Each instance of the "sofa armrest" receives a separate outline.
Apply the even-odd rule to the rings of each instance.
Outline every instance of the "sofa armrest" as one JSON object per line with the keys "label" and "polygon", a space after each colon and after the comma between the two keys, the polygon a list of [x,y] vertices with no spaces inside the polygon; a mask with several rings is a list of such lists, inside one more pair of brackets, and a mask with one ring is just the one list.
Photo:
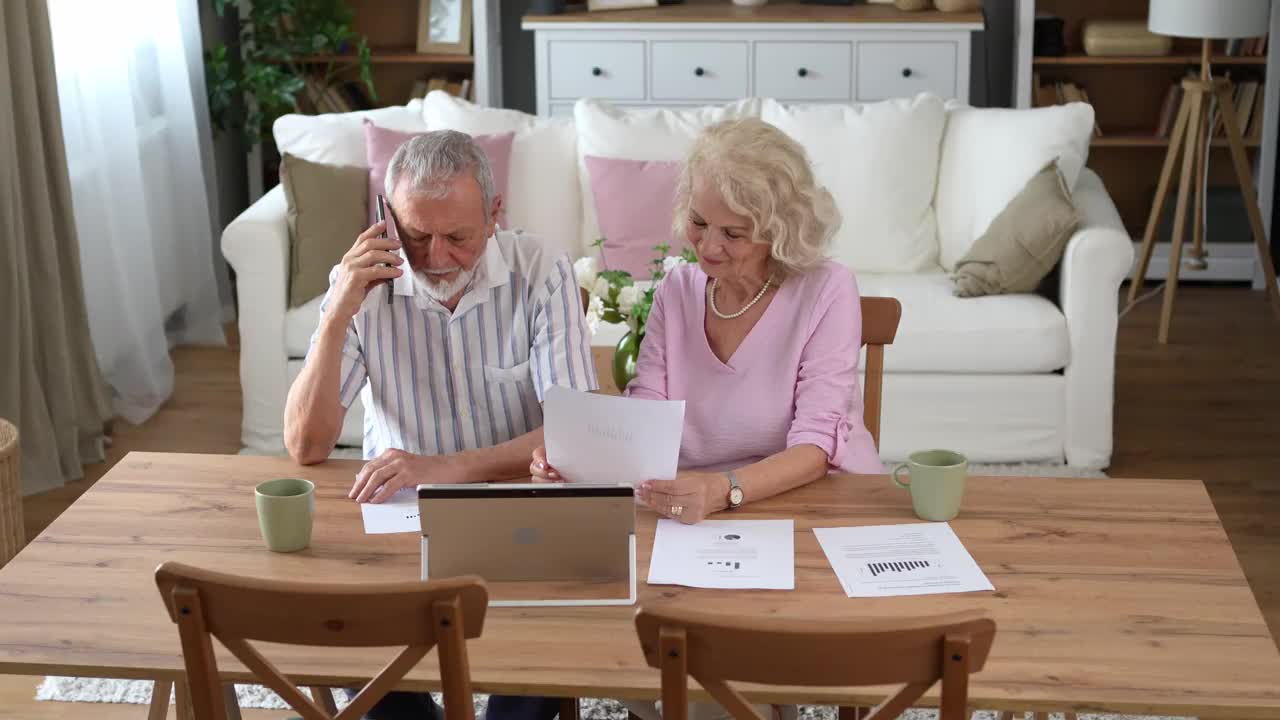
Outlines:
{"label": "sofa armrest", "polygon": [[1131,239],[1099,176],[1087,169],[1082,172],[1072,197],[1082,220],[1082,227],[1068,242],[1061,264],[1060,306],[1065,317],[1070,341],[1070,359],[1065,371],[1065,406],[1064,449],[1069,465],[1100,469],[1109,465],[1112,448],[1116,339],[1118,323],[1119,287],[1131,268],[1134,254]]}
{"label": "sofa armrest", "polygon": [[283,450],[283,414],[288,385],[284,323],[287,306],[290,248],[287,219],[287,203],[282,186],[278,185],[239,215],[223,231],[221,245],[223,254],[235,272],[239,305],[240,371],[243,396],[242,443],[249,447],[265,450]]}

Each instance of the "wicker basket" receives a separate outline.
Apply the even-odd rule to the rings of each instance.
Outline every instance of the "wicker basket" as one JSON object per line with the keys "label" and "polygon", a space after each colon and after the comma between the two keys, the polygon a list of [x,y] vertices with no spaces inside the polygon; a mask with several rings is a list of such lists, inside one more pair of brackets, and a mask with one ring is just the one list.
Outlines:
{"label": "wicker basket", "polygon": [[982,7],[982,0],[934,0],[935,6],[939,11],[948,12],[974,12],[979,11]]}
{"label": "wicker basket", "polygon": [[19,444],[18,431],[12,423],[0,418],[0,566],[6,564],[21,548],[25,541],[22,512],[22,502],[19,481]]}

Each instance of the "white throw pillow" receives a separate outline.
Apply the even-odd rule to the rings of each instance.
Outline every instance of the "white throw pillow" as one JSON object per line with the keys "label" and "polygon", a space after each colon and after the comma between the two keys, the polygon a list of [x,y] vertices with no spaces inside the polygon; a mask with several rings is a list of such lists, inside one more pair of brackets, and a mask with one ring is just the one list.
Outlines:
{"label": "white throw pillow", "polygon": [[430,129],[452,129],[475,135],[514,132],[508,179],[508,191],[504,201],[510,227],[528,231],[575,258],[583,254],[580,239],[580,205],[574,124],[571,119],[541,117],[514,110],[484,107],[460,99],[442,91],[433,91],[427,95],[423,104],[423,118]]}
{"label": "white throw pillow", "polygon": [[585,166],[585,156],[652,161],[684,161],[694,140],[704,127],[723,120],[759,116],[760,102],[756,99],[741,100],[725,106],[708,106],[678,110],[668,109],[624,110],[599,100],[581,99],[575,105],[574,112],[577,135],[577,155],[579,166],[580,197],[586,199],[582,204],[582,244],[587,247],[601,237],[590,182],[590,175]]}
{"label": "white throw pillow", "polygon": [[773,100],[765,100],[761,117],[803,145],[814,167],[818,181],[832,193],[844,219],[830,247],[831,257],[859,272],[897,273],[937,270],[938,240],[933,200],[946,115],[941,97],[924,95],[861,105],[830,105],[784,106]]}
{"label": "white throw pillow", "polygon": [[405,105],[344,113],[334,113],[311,116],[295,114],[281,116],[273,123],[273,133],[277,146],[282,153],[286,152],[312,162],[335,165],[367,166],[365,137],[362,123],[366,118],[381,128],[410,132],[423,132],[427,129],[422,117],[422,100],[414,99]]}
{"label": "white throw pillow", "polygon": [[992,221],[1039,171],[1055,158],[1068,188],[1073,188],[1087,160],[1094,119],[1093,107],[1083,102],[1033,109],[979,109],[961,105],[949,106],[947,124],[943,137],[940,168],[934,204],[937,214],[941,263],[946,271],[953,271],[956,261],[965,255],[975,240],[986,232]]}

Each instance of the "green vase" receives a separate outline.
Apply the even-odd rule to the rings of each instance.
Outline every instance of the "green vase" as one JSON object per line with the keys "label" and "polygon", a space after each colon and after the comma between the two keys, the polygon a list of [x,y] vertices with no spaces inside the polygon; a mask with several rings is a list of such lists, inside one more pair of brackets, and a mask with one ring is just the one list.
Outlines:
{"label": "green vase", "polygon": [[613,380],[619,392],[624,392],[628,383],[636,376],[636,364],[643,335],[629,332],[617,342],[612,367]]}

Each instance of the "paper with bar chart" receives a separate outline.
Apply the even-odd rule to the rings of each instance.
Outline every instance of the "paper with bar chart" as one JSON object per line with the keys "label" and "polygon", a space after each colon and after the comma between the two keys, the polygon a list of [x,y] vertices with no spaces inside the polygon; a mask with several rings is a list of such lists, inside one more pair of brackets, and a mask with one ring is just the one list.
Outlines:
{"label": "paper with bar chart", "polygon": [[814,532],[848,597],[881,597],[995,590],[948,523],[918,523],[898,525],[833,528],[815,528]]}

